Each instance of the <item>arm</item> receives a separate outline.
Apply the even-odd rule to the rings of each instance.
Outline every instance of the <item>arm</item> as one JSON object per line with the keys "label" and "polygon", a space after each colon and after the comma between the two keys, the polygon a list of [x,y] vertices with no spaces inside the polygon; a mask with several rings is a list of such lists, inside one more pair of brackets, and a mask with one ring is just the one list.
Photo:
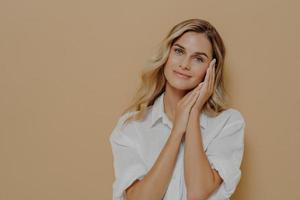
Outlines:
{"label": "arm", "polygon": [[142,180],[139,180],[134,183],[126,190],[127,198],[129,200],[141,200],[139,199],[148,200],[148,199],[155,200],[161,200],[163,197],[167,188],[172,175],[180,145],[183,134],[174,132],[173,129],[167,141],[158,158],[148,173],[144,177]]}
{"label": "arm", "polygon": [[212,192],[221,184],[222,180],[216,170],[212,169],[205,153],[203,146],[200,127],[199,122],[199,112],[191,112],[186,134],[185,133],[184,170],[185,180],[187,187],[187,191],[188,199],[207,199]]}

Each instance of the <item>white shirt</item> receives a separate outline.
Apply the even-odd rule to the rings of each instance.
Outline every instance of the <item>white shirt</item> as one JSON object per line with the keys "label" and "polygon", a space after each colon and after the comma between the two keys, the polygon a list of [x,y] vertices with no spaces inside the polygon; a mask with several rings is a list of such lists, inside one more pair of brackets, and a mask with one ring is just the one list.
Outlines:
{"label": "white shirt", "polygon": [[[165,144],[170,134],[173,125],[164,111],[164,106],[163,102],[164,92],[155,100],[153,105],[149,107],[149,111],[146,116],[142,121],[133,121],[122,127],[124,120],[130,115],[136,112],[129,112],[121,116],[111,134],[109,139],[112,149],[115,178],[112,189],[113,191],[113,200],[125,200],[124,191],[129,186],[137,179],[141,180],[154,164]],[[241,178],[241,172],[240,167],[243,155],[244,147],[244,134],[245,122],[243,117],[239,111],[233,108],[229,108],[221,113],[216,117],[210,117],[201,112],[199,120],[204,150],[212,167],[218,171],[223,180],[222,184],[212,193],[208,200],[228,200],[235,190]],[[177,159],[172,176],[165,194],[162,200],[187,200],[186,186],[184,179],[184,143],[181,143]]]}

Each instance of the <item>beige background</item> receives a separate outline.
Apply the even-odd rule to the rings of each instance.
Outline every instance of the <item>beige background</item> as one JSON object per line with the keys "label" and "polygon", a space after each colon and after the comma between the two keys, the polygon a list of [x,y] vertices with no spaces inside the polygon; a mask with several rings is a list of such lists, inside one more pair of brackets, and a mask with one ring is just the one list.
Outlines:
{"label": "beige background", "polygon": [[0,0],[0,7],[0,134],[0,200],[54,200],[111,199],[113,176],[111,148],[108,139],[119,115],[132,96],[139,82],[139,73],[159,42],[174,24],[189,18],[202,18],[211,22],[220,32],[225,42],[228,52],[225,74],[225,80],[232,99],[231,106],[241,111],[246,120],[246,144],[242,170],[242,179],[232,199],[255,200],[300,199],[299,186],[299,175],[300,163],[297,155],[300,151],[299,142],[299,81],[300,23],[299,4],[294,1],[173,1],[85,1],[44,1],[30,0],[26,1]]}

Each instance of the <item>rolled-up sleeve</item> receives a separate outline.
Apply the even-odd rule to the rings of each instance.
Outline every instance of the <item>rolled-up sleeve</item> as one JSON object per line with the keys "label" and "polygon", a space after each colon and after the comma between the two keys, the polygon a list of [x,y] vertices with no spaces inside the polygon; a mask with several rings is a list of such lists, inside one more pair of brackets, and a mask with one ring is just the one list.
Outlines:
{"label": "rolled-up sleeve", "polygon": [[113,156],[113,163],[115,178],[113,185],[113,200],[126,200],[125,191],[136,179],[141,180],[146,173],[146,168],[142,160],[140,155],[138,153],[133,141],[130,139],[126,133],[129,131],[134,131],[134,128],[127,127],[121,128],[122,120],[119,120],[110,137],[110,142],[112,150]]}
{"label": "rolled-up sleeve", "polygon": [[240,166],[242,161],[244,150],[244,134],[245,122],[242,116],[239,114],[234,120],[229,122],[222,128],[217,136],[211,143],[207,149],[206,154],[209,161],[213,169],[217,170],[223,181],[219,188],[214,191],[210,196],[209,200],[225,200],[229,199],[234,192],[241,178],[241,173]]}

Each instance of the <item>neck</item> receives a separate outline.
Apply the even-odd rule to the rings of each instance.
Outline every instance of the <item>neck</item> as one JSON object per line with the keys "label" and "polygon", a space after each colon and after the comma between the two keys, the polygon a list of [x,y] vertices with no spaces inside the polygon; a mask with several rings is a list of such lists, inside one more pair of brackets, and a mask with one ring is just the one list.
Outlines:
{"label": "neck", "polygon": [[179,90],[173,87],[167,83],[166,84],[164,98],[163,103],[164,101],[164,111],[170,119],[170,120],[174,122],[175,112],[176,106],[179,100],[180,101],[188,91],[186,90]]}

